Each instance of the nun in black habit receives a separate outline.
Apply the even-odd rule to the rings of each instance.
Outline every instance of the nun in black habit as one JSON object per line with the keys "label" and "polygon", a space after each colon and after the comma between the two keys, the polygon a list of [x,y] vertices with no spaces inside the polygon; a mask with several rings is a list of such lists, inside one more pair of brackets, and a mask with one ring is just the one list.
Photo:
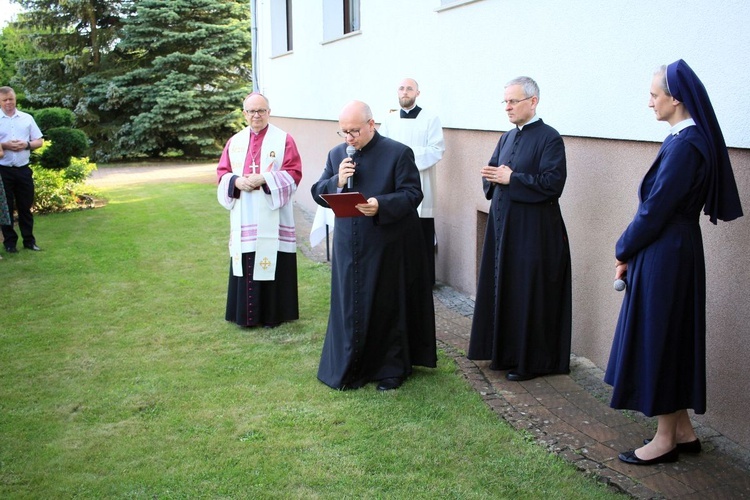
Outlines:
{"label": "nun in black habit", "polygon": [[639,190],[639,206],[633,219],[616,243],[616,279],[626,277],[628,286],[624,296],[604,381],[613,386],[612,408],[640,411],[648,416],[657,416],[658,424],[655,436],[638,449],[621,453],[618,459],[629,464],[646,465],[677,461],[679,453],[695,453],[701,451],[701,444],[692,426],[687,409],[699,414],[706,413],[705,337],[706,333],[706,286],[704,252],[699,222],[701,207],[715,225],[718,218],[728,222],[743,215],[724,138],[705,88],[697,76],[682,59],[656,71],[651,85],[649,105],[655,111],[656,119],[670,123],[670,132],[641,183]]}
{"label": "nun in black habit", "polygon": [[[321,178],[310,188],[314,199],[320,206],[328,206],[319,195],[350,191],[360,191],[368,201],[357,206],[363,217],[336,217],[333,246],[330,314],[318,372],[318,380],[335,389],[356,389],[372,381],[378,381],[377,390],[384,391],[398,388],[411,373],[413,365],[435,367],[437,362],[434,307],[425,246],[416,209],[422,199],[419,174],[411,148],[377,133],[369,106],[359,101],[352,101],[342,111],[339,118],[340,134],[347,141],[331,149]],[[357,150],[352,159],[346,152],[348,144]],[[353,177],[351,189],[346,181]]]}

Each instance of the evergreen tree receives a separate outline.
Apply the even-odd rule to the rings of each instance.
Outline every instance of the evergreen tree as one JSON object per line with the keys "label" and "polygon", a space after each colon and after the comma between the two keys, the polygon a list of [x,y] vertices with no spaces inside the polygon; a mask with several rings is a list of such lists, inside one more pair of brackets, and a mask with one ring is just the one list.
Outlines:
{"label": "evergreen tree", "polygon": [[17,61],[35,56],[36,54],[34,47],[18,28],[12,23],[3,28],[0,32],[0,85],[8,85],[11,80],[16,74],[16,65]]}
{"label": "evergreen tree", "polygon": [[31,106],[58,106],[74,110],[78,125],[93,141],[92,154],[98,160],[143,155],[153,157],[174,151],[193,157],[216,155],[227,138],[243,124],[239,106],[242,98],[251,88],[251,49],[249,0],[59,0],[17,0],[26,10],[14,26],[33,37],[34,54],[18,57],[17,71],[13,79],[18,93],[24,94]]}
{"label": "evergreen tree", "polygon": [[104,56],[112,50],[121,35],[120,30],[123,18],[127,16],[132,7],[132,0],[18,0],[26,10],[14,24],[25,31],[34,44],[38,53],[36,57],[20,59],[14,81],[24,89],[28,100],[37,106],[59,106],[75,109],[84,91],[79,82],[83,76],[96,72]]}
{"label": "evergreen tree", "polygon": [[216,156],[228,136],[237,129],[241,119],[239,108],[242,99],[251,89],[251,46],[249,0],[139,0],[134,5],[133,15],[124,18],[122,37],[114,51],[98,72],[83,79],[87,93],[77,112],[98,129],[99,134],[88,133],[104,157],[144,155],[152,157],[175,151],[183,152],[187,157]]}

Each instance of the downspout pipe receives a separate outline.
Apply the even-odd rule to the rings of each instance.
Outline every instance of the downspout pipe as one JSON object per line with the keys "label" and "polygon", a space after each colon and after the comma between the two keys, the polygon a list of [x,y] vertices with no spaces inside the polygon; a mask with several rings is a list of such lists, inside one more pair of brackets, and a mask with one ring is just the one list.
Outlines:
{"label": "downspout pipe", "polygon": [[258,40],[257,17],[257,0],[251,0],[250,4],[251,14],[251,54],[252,76],[252,82],[253,92],[259,92],[259,81],[257,65],[258,57]]}

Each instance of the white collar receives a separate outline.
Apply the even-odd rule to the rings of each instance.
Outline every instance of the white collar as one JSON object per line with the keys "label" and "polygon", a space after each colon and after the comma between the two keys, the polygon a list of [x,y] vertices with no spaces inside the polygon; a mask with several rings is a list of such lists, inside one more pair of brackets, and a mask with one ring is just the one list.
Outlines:
{"label": "white collar", "polygon": [[519,131],[521,130],[526,126],[540,120],[540,118],[539,116],[535,114],[534,117],[527,122],[523,125],[516,127],[520,130]]}
{"label": "white collar", "polygon": [[689,118],[679,122],[670,128],[670,134],[677,136],[681,131],[690,126],[695,126],[696,124],[692,118]]}

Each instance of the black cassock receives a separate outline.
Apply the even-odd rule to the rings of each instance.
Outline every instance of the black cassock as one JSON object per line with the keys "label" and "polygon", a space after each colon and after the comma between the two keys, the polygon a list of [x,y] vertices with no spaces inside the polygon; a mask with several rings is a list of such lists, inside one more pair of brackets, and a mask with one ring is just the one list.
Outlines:
{"label": "black cassock", "polygon": [[491,360],[490,369],[511,370],[527,374],[569,373],[572,299],[571,292],[571,264],[568,237],[558,202],[566,181],[566,165],[564,143],[556,130],[538,120],[519,129],[513,129],[501,137],[488,165],[507,165],[514,171],[509,185],[499,185],[483,180],[485,195],[491,202],[480,268],[468,357],[475,360]]}
{"label": "black cassock", "polygon": [[[360,387],[368,382],[393,377],[405,378],[411,374],[413,365],[436,367],[435,321],[432,292],[428,274],[426,255],[416,208],[422,199],[419,175],[411,148],[375,133],[373,139],[355,155],[356,169],[352,191],[360,191],[366,199],[376,197],[379,204],[379,213],[374,217],[336,218],[333,239],[331,301],[328,325],[317,377],[331,388],[343,389]],[[314,200],[322,206],[328,206],[318,195],[337,192],[338,166],[346,156],[346,144],[342,143],[329,152],[324,172],[311,189]]]}

